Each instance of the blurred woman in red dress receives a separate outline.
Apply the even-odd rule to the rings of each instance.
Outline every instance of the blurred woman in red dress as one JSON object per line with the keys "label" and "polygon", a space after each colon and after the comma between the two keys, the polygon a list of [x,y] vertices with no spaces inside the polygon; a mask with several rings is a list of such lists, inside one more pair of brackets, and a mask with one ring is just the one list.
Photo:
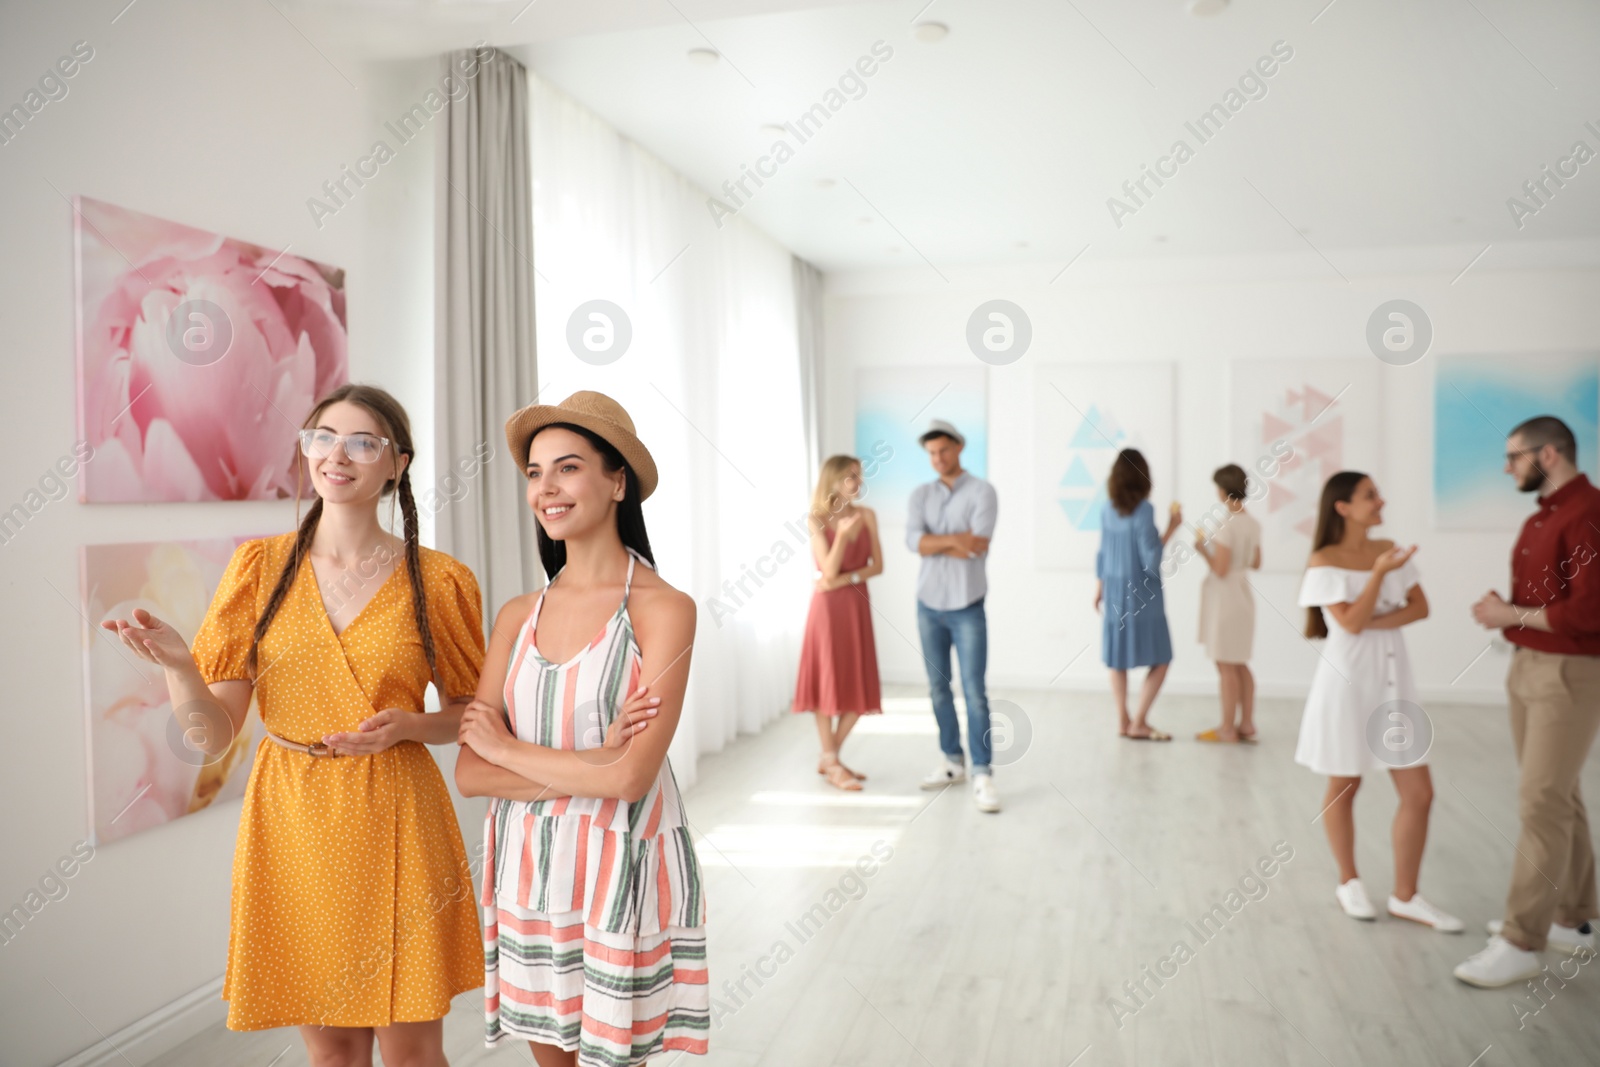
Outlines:
{"label": "blurred woman in red dress", "polygon": [[836,788],[858,792],[866,776],[847,768],[840,760],[840,748],[860,715],[881,713],[880,687],[867,580],[883,571],[876,514],[871,509],[857,504],[863,485],[860,460],[848,455],[833,455],[823,463],[808,519],[812,549],[819,571],[807,619],[792,711],[815,713],[821,749],[818,771]]}

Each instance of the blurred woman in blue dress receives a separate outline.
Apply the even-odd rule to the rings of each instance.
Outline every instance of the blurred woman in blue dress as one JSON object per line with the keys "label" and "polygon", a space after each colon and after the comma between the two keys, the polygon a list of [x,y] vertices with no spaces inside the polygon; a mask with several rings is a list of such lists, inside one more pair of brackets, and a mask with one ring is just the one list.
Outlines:
{"label": "blurred woman in blue dress", "polygon": [[[1121,736],[1136,740],[1170,741],[1172,736],[1149,725],[1146,718],[1163,683],[1173,654],[1165,611],[1160,567],[1165,545],[1182,524],[1181,508],[1173,502],[1164,534],[1158,532],[1151,502],[1151,481],[1146,460],[1136,449],[1123,449],[1114,462],[1107,481],[1108,506],[1102,508],[1102,536],[1096,562],[1097,585],[1094,604],[1097,610],[1103,609],[1103,659],[1109,669]],[[1149,667],[1140,690],[1137,710],[1130,716],[1128,705],[1128,670]]]}

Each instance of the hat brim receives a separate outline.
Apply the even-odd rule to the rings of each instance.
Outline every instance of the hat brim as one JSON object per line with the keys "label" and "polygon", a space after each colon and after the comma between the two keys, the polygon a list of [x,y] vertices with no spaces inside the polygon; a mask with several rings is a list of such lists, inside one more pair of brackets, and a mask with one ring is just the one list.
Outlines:
{"label": "hat brim", "polygon": [[525,475],[531,440],[539,430],[555,424],[567,424],[579,426],[595,434],[616,448],[637,478],[642,501],[650,496],[658,484],[658,471],[653,457],[636,435],[612,420],[554,405],[531,405],[514,413],[505,425],[506,439],[511,455]]}

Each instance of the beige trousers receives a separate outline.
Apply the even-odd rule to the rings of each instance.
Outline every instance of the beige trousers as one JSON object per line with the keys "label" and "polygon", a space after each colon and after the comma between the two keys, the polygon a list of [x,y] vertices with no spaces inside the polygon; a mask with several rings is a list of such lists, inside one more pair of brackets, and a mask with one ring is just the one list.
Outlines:
{"label": "beige trousers", "polygon": [[1582,768],[1600,724],[1600,657],[1552,654],[1518,647],[1507,679],[1512,733],[1520,769],[1519,800],[1521,826],[1506,907],[1503,937],[1543,951],[1552,920],[1571,927],[1600,916],[1597,905],[1595,861],[1587,816],[1579,785]]}

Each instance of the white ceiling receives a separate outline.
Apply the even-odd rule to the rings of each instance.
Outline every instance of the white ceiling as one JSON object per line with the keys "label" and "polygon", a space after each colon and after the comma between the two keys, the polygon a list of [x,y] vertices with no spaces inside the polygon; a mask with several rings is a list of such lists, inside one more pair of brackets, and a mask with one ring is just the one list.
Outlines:
{"label": "white ceiling", "polygon": [[[375,54],[422,54],[484,35],[710,192],[757,161],[778,139],[758,127],[800,116],[880,39],[894,54],[810,141],[787,137],[795,155],[749,199],[742,215],[823,269],[1025,262],[1064,265],[1082,253],[1090,259],[1318,253],[1337,272],[1341,250],[1446,245],[1479,248],[1600,237],[1600,157],[1584,167],[1518,230],[1506,201],[1583,141],[1600,154],[1600,86],[1600,7],[1577,0],[1333,0],[1235,0],[1216,18],[1193,18],[1180,0],[948,0],[810,5],[792,0],[545,0],[476,4],[346,3],[308,9],[327,33],[356,31]],[[1184,126],[1217,102],[1279,40],[1294,56],[1204,145]],[[1106,203],[1182,137],[1195,154],[1118,229]],[[945,40],[922,44],[911,37],[913,20],[948,24]],[[687,50],[710,46],[724,58],[709,68],[687,62]]]}

